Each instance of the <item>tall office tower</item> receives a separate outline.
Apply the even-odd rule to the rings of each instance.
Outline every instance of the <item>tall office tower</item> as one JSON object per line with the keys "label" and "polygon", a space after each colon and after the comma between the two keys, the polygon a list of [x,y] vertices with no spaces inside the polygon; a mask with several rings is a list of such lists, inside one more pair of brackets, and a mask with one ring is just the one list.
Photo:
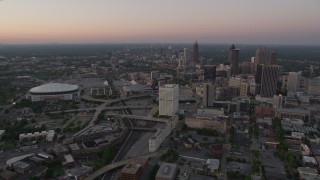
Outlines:
{"label": "tall office tower", "polygon": [[255,67],[255,57],[251,57],[250,68],[251,74],[254,74],[256,72]]}
{"label": "tall office tower", "polygon": [[230,47],[228,57],[229,62],[231,62],[231,74],[233,75],[237,75],[239,72],[239,52],[240,50],[235,48],[234,44]]}
{"label": "tall office tower", "polygon": [[286,79],[287,81],[286,80],[286,85],[288,92],[290,92],[295,93],[299,91],[300,83],[301,76],[301,72],[289,72]]}
{"label": "tall office tower", "polygon": [[279,67],[275,65],[266,65],[268,66],[263,66],[263,68],[261,80],[261,88],[260,93],[261,97],[272,97],[276,94],[277,86],[278,79]]}
{"label": "tall office tower", "polygon": [[274,51],[272,51],[269,56],[269,60],[268,65],[277,65],[277,53]]}
{"label": "tall office tower", "polygon": [[264,65],[263,64],[259,64],[257,67],[255,77],[255,83],[257,84],[261,84],[261,81],[263,69]]}
{"label": "tall office tower", "polygon": [[204,68],[204,81],[206,82],[210,82],[214,83],[216,78],[216,66],[212,65],[205,65]]}
{"label": "tall office tower", "polygon": [[179,85],[177,84],[165,84],[167,85],[160,86],[159,89],[159,115],[172,116],[173,116],[178,112],[179,104]]}
{"label": "tall office tower", "polygon": [[247,61],[243,61],[245,62],[241,62],[239,66],[240,72],[241,74],[246,75],[251,73],[251,62]]}
{"label": "tall office tower", "polygon": [[189,64],[190,60],[190,50],[188,48],[184,48],[183,51],[183,53],[186,64]]}
{"label": "tall office tower", "polygon": [[196,40],[193,46],[193,63],[196,64],[200,63],[199,54],[199,48],[198,43]]}
{"label": "tall office tower", "polygon": [[269,54],[267,49],[265,48],[259,48],[256,50],[255,61],[255,70],[254,68],[255,72],[257,70],[257,66],[260,64],[262,64],[267,65],[268,57]]}
{"label": "tall office tower", "polygon": [[204,83],[203,88],[203,106],[205,107],[209,107],[213,106],[213,102],[215,101],[215,85],[214,85],[210,83]]}

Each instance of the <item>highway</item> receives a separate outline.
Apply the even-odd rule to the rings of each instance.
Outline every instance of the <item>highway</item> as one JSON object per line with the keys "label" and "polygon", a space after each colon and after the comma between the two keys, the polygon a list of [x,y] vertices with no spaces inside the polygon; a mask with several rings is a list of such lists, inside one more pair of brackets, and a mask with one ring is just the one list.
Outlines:
{"label": "highway", "polygon": [[[88,125],[89,126],[87,126],[72,136],[76,137],[79,133],[80,134],[91,126],[93,126],[99,114],[107,108],[116,108],[114,107],[108,107],[106,106],[112,104],[109,102],[105,102],[99,106],[95,108],[94,108],[95,110],[94,114]],[[137,116],[132,115],[116,114],[111,114],[109,115],[115,116],[128,118],[144,120],[149,121],[161,122],[163,123],[167,122],[167,120],[154,118],[149,117]],[[121,98],[113,100],[109,100],[109,101],[113,101],[121,104],[118,106],[121,110],[126,111],[127,111],[128,108],[121,108],[123,107],[121,103],[122,100],[120,99],[126,100],[134,98],[144,97],[147,96],[151,96],[149,95],[135,95],[137,96],[132,96],[125,98]],[[144,106],[145,108],[149,106]],[[105,101],[107,100],[103,100],[101,101]],[[143,107],[142,105],[141,107]]]}
{"label": "highway", "polygon": [[103,167],[89,175],[86,179],[87,180],[93,180],[97,178],[103,174],[109,171],[119,167],[123,166],[127,163],[133,160],[144,157],[145,158],[149,158],[153,157],[158,156],[165,153],[168,149],[164,149],[166,150],[157,151],[157,152],[148,153],[144,155],[139,156],[132,158],[124,160],[109,164]]}
{"label": "highway", "polygon": [[143,116],[133,115],[129,115],[119,114],[111,113],[106,115],[111,116],[112,116],[124,118],[128,118],[141,120],[150,121],[164,123],[168,122],[168,119],[156,118]]}
{"label": "highway", "polygon": [[[139,105],[137,106],[117,106],[105,107],[101,110],[116,110],[133,109],[152,109],[152,106],[149,106]],[[64,112],[65,113],[77,112],[82,111],[96,111],[96,108],[84,108],[82,109],[73,109],[69,110],[59,111],[47,112],[53,114]],[[106,104],[105,102],[104,104]]]}
{"label": "highway", "polygon": [[82,96],[81,99],[89,101],[104,103],[108,104],[106,105],[112,105],[110,104],[122,101],[136,98],[145,97],[151,96],[153,94],[142,94],[138,95],[131,96],[115,99],[108,100],[96,99],[91,97],[87,95]]}
{"label": "highway", "polygon": [[[140,138],[141,132],[133,132],[133,131],[131,128],[129,134],[127,137],[125,141],[120,148],[118,152],[112,161],[112,163],[114,163],[123,159],[124,156],[130,147],[132,146],[133,142],[135,142]],[[104,173],[100,179],[105,180],[103,179],[110,180],[108,179],[113,179],[114,175],[116,172],[117,171],[114,171],[110,172]],[[128,127],[133,128],[134,126],[131,119],[125,119],[126,123]],[[129,112],[127,109],[123,109],[122,112],[122,113],[127,114],[129,114]],[[120,106],[122,106],[124,105],[122,101],[120,101],[116,103]]]}

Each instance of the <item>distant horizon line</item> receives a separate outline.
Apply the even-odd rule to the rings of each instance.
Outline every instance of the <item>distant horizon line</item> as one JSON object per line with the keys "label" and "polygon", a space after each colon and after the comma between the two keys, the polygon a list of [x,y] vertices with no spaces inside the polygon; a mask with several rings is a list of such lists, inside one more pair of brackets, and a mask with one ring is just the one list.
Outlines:
{"label": "distant horizon line", "polygon": [[[108,43],[64,43],[0,43],[0,46],[27,46],[31,45],[35,46],[40,45],[190,45],[194,44],[195,40],[194,42],[186,43],[187,42],[179,43],[180,42],[174,43],[160,43],[154,42],[150,43],[144,42],[128,42],[122,43],[118,42]],[[242,46],[245,45],[250,45],[277,46],[320,46],[320,44],[298,44],[272,43],[247,43],[207,43],[209,42],[203,43],[197,41],[199,45],[231,45],[233,44]]]}

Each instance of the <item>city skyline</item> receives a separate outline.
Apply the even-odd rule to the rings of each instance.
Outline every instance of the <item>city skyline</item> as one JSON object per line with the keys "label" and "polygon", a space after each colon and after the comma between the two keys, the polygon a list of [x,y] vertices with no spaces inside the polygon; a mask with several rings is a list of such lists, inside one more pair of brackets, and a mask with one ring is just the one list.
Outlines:
{"label": "city skyline", "polygon": [[207,0],[197,1],[187,0],[182,2],[165,0],[161,1],[152,1],[142,0],[138,2],[129,4],[128,1],[106,1],[98,0],[94,2],[79,0],[62,1],[62,0],[51,1],[31,0],[27,1],[11,0],[2,0],[0,4],[0,44],[31,44],[54,43],[172,43],[190,43],[196,40],[200,43],[247,44],[263,44],[320,45],[320,22],[319,1],[315,0],[306,1],[288,0],[279,1],[273,0],[265,2],[261,0],[258,4],[253,0],[245,0],[237,2],[225,1],[211,1]]}

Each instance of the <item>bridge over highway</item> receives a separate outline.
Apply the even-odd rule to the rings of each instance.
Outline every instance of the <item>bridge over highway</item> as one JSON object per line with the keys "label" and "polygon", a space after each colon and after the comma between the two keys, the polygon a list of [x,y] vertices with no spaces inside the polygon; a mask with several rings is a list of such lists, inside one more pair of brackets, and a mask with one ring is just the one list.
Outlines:
{"label": "bridge over highway", "polygon": [[151,96],[153,94],[141,94],[139,95],[135,95],[121,98],[115,99],[106,100],[100,99],[96,99],[86,95],[82,96],[81,99],[89,101],[104,103],[107,103],[105,104],[109,105],[116,102],[132,99],[136,98],[145,97]]}
{"label": "bridge over highway", "polygon": [[[117,106],[105,107],[101,109],[104,110],[115,110],[132,109],[150,109],[154,108],[152,106],[138,105],[136,106]],[[64,112],[65,113],[77,112],[84,111],[96,111],[96,108],[84,108],[82,109],[73,109],[69,110],[59,111],[47,112],[53,114]]]}
{"label": "bridge over highway", "polygon": [[128,118],[140,120],[150,121],[164,123],[168,122],[168,119],[158,118],[149,117],[143,116],[133,115],[117,114],[113,113],[109,113],[106,115],[111,116],[117,117]]}
{"label": "bridge over highway", "polygon": [[86,180],[93,180],[97,178],[105,173],[109,171],[120,167],[123,166],[131,161],[141,158],[149,158],[161,155],[165,153],[169,149],[165,149],[157,152],[148,153],[144,155],[139,156],[132,158],[120,161],[110,164],[107,165],[94,172],[87,177]]}
{"label": "bridge over highway", "polygon": [[130,127],[132,128],[128,128],[132,130],[143,131],[150,131],[155,132],[158,130],[155,128],[150,128],[136,127]]}

